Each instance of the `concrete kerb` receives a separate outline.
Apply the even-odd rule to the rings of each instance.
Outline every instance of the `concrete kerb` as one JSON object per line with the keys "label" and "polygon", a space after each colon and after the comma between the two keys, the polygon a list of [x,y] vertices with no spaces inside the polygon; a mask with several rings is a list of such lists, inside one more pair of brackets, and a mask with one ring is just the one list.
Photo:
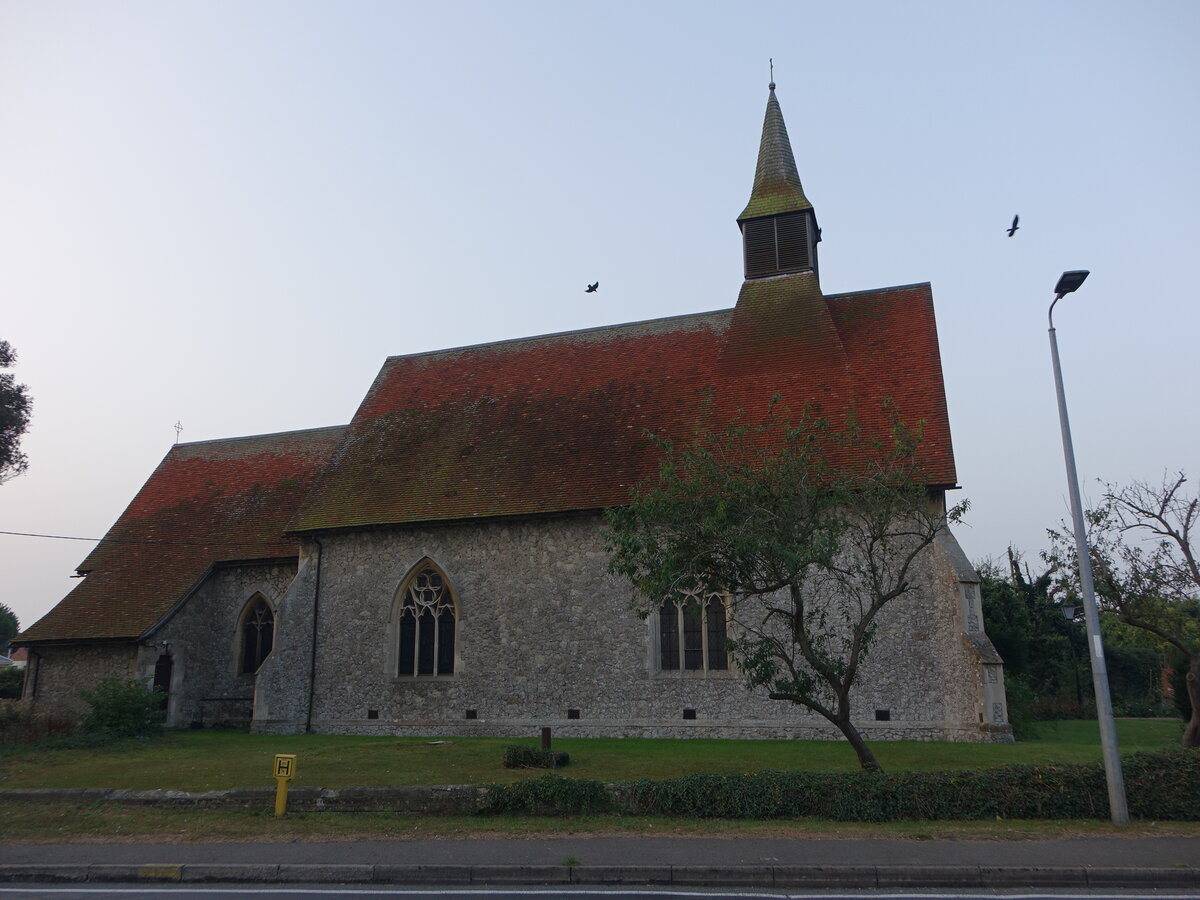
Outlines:
{"label": "concrete kerb", "polygon": [[1200,887],[1200,869],[1192,868],[1163,868],[1147,869],[1132,867],[1087,867],[1086,872],[1088,888],[1167,888]]}
{"label": "concrete kerb", "polygon": [[904,887],[943,888],[1073,888],[1082,889],[1149,888],[1200,889],[1200,869],[1187,868],[911,866],[590,866],[498,865],[236,864],[201,863],[177,865],[0,865],[0,883],[92,882],[155,883],[188,882],[226,883],[407,884],[551,885],[555,884],[658,885],[827,889],[867,889]]}

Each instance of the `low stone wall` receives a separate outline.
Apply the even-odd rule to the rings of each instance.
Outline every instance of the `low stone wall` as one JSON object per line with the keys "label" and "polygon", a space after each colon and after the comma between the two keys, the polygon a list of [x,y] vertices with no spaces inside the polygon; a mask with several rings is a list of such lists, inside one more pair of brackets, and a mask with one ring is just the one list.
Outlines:
{"label": "low stone wall", "polygon": [[[429,815],[464,815],[473,812],[482,789],[474,786],[437,786],[433,787],[351,787],[340,789],[316,787],[297,787],[289,789],[287,807],[292,812],[388,812]],[[79,803],[106,803],[120,806],[209,809],[273,809],[276,792],[274,786],[193,792],[173,790],[87,789],[26,789],[0,790],[0,804]]]}

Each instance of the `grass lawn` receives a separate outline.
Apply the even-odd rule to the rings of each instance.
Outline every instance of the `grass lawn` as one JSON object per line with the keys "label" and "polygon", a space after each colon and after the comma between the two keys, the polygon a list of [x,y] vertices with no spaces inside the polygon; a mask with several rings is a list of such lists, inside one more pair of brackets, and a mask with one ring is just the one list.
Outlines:
{"label": "grass lawn", "polygon": [[232,841],[283,842],[372,840],[377,841],[514,837],[548,839],[578,836],[669,836],[818,839],[969,840],[1043,840],[1082,836],[1179,836],[1200,838],[1200,822],[1135,822],[1121,829],[1105,821],[1033,821],[895,822],[868,824],[834,823],[816,819],[745,821],[612,816],[547,817],[423,817],[385,813],[289,813],[277,819],[268,811],[189,810],[54,803],[7,808],[0,843],[51,843],[84,842],[170,843]]}
{"label": "grass lawn", "polygon": [[[127,742],[91,749],[60,750],[19,746],[0,747],[0,788],[168,788],[192,791],[251,786],[272,786],[271,763],[275,753],[293,753],[298,756],[295,786],[422,785],[509,782],[545,774],[542,770],[507,770],[501,764],[504,747],[514,743],[537,743],[509,738],[455,738],[435,744],[436,736],[413,738],[318,735],[278,736],[199,731],[171,733],[161,739]],[[568,751],[573,762],[562,774],[572,777],[609,781],[671,777],[691,773],[717,773],[768,770],[855,771],[858,763],[846,741],[747,740],[563,739],[554,741],[555,749]],[[885,771],[971,769],[1021,763],[1070,763],[1099,761],[1101,754],[1095,721],[1045,722],[1036,740],[1014,744],[983,744],[936,742],[876,742],[871,745]],[[1167,719],[1127,719],[1116,722],[1121,753],[1168,748],[1178,742],[1184,723]]]}
{"label": "grass lawn", "polygon": [[[866,825],[807,819],[762,822],[611,816],[558,817],[423,817],[385,813],[291,813],[278,820],[268,811],[123,808],[102,803],[54,803],[6,807],[0,842],[127,842],[408,840],[438,838],[629,836],[788,837],[797,839],[869,837],[916,840],[1022,840],[1105,835],[1181,835],[1200,838],[1200,822],[1136,823],[1124,830],[1099,821],[896,822]],[[505,770],[501,765],[502,750],[515,739],[474,738],[433,745],[430,738],[390,738],[316,735],[284,737],[210,732],[179,732],[151,741],[128,741],[99,748],[74,750],[0,746],[0,789],[27,787],[101,787],[203,789],[270,784],[271,757],[277,752],[298,754],[297,786],[405,785],[501,782],[539,776],[541,771]],[[554,744],[572,755],[568,776],[606,780],[666,777],[693,772],[719,773],[774,769],[853,771],[858,767],[850,747],[843,741],[775,741],[563,739]],[[880,742],[871,745],[889,771],[978,768],[1017,763],[1089,762],[1101,759],[1096,722],[1046,723],[1036,741],[1003,745],[948,743]],[[1184,726],[1177,720],[1121,720],[1116,724],[1123,753],[1175,746]]]}

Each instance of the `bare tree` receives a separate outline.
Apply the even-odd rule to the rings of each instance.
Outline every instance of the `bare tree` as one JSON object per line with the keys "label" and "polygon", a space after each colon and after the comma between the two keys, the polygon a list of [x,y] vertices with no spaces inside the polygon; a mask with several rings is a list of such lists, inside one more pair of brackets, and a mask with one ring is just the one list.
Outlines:
{"label": "bare tree", "polygon": [[[1098,598],[1102,608],[1130,626],[1141,629],[1181,652],[1187,660],[1186,684],[1192,711],[1180,744],[1186,747],[1200,747],[1200,569],[1194,535],[1200,515],[1200,497],[1186,493],[1187,477],[1183,471],[1165,475],[1159,486],[1139,480],[1123,487],[1107,483],[1100,506],[1088,512],[1090,549]],[[1074,562],[1068,534],[1064,531],[1052,531],[1052,558]],[[1068,571],[1077,572],[1073,564]]]}

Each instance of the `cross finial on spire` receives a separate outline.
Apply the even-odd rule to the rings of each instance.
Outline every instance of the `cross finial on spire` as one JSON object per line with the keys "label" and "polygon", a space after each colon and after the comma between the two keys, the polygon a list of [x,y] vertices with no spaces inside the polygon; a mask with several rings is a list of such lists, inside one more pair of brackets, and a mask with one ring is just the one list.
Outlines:
{"label": "cross finial on spire", "polygon": [[775,85],[773,73],[773,58],[769,58],[770,76],[769,89],[773,91],[776,85]]}

